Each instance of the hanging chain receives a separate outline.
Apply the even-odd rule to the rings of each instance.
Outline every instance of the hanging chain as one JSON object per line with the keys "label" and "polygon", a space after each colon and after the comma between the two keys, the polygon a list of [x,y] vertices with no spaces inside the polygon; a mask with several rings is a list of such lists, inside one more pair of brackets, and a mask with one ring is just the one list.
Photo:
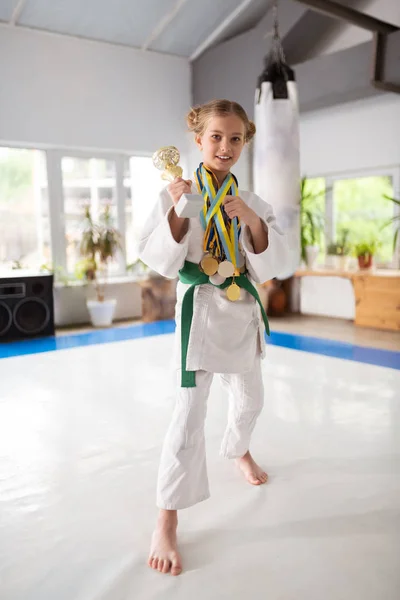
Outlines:
{"label": "hanging chain", "polygon": [[280,63],[286,63],[281,37],[280,39],[279,29],[278,8],[279,0],[274,0],[273,9],[273,29],[272,54],[275,62]]}

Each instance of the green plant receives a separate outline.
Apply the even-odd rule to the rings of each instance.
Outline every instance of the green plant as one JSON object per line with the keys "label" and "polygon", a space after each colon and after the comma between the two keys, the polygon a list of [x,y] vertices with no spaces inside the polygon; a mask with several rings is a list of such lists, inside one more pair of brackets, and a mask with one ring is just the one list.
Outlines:
{"label": "green plant", "polygon": [[106,278],[108,271],[108,265],[115,257],[118,251],[121,247],[121,235],[113,225],[113,221],[110,211],[110,205],[106,205],[101,214],[98,223],[93,220],[89,206],[85,207],[84,219],[82,227],[83,231],[80,247],[80,254],[83,260],[78,262],[75,269],[77,277],[86,279],[93,282],[95,286],[98,301],[101,302],[105,299],[104,289],[99,280],[98,271],[103,270]]}
{"label": "green plant", "polygon": [[301,244],[301,255],[303,260],[306,260],[306,246],[319,244],[324,227],[324,216],[322,212],[316,204],[318,199],[326,194],[325,187],[322,191],[314,192],[309,189],[309,183],[307,178],[303,177],[301,181],[300,208]]}
{"label": "green plant", "polygon": [[330,243],[327,247],[326,254],[330,256],[337,256],[338,254],[338,244],[334,243]]}
{"label": "green plant", "polygon": [[[391,225],[395,225],[395,230],[393,240],[393,252],[395,251],[400,230],[400,214],[396,214],[398,215],[395,215],[386,223],[385,224],[382,229],[383,229]],[[400,207],[400,200],[394,198],[387,195],[383,195],[384,198],[392,202],[398,206]]]}
{"label": "green plant", "polygon": [[330,243],[327,248],[327,255],[340,256],[346,256],[350,254],[351,250],[350,245],[348,241],[349,233],[349,229],[344,229],[341,234],[341,236],[337,242]]}
{"label": "green plant", "polygon": [[379,246],[379,242],[375,241],[370,241],[368,242],[361,242],[354,245],[354,252],[357,258],[358,257],[374,256]]}

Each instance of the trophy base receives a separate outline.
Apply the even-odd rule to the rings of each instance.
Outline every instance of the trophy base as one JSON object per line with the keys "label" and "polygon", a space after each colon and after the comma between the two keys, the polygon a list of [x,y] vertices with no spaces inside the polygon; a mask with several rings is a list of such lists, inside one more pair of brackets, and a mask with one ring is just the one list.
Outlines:
{"label": "trophy base", "polygon": [[204,203],[203,197],[199,194],[183,194],[175,207],[175,211],[178,217],[183,218],[191,218],[198,217],[203,207]]}

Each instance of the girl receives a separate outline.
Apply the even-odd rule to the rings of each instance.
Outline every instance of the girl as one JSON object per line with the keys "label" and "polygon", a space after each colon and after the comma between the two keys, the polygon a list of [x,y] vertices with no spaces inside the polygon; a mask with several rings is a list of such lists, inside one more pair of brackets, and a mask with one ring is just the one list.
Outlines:
{"label": "girl", "polygon": [[[264,354],[264,327],[269,334],[267,319],[252,281],[259,283],[274,278],[285,268],[288,258],[287,243],[275,220],[271,207],[254,193],[238,190],[236,178],[229,171],[239,159],[244,146],[255,135],[255,127],[239,104],[225,100],[216,100],[191,110],[187,117],[188,128],[195,134],[195,142],[202,152],[203,160],[195,174],[195,185],[189,180],[177,178],[161,192],[158,203],[144,228],[140,242],[140,259],[167,279],[178,277],[176,315],[177,401],[171,424],[164,443],[158,479],[157,502],[160,512],[148,563],[150,567],[164,573],[180,574],[182,567],[176,539],[177,512],[209,498],[205,451],[204,426],[207,400],[214,373],[220,373],[223,386],[229,395],[230,406],[227,430],[222,442],[221,455],[234,460],[252,486],[267,483],[267,474],[255,462],[249,451],[250,438],[263,404],[263,388],[260,361]],[[203,193],[204,209],[198,218],[184,219],[177,216],[174,207],[184,193]]]}

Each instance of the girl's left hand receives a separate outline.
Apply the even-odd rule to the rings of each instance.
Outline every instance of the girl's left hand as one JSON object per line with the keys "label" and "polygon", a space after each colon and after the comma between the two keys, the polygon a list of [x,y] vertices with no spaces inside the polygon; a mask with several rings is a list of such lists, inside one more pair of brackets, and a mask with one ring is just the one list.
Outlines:
{"label": "girl's left hand", "polygon": [[250,227],[256,225],[260,219],[256,213],[238,196],[227,195],[223,202],[225,210],[230,219],[237,217],[245,224]]}

